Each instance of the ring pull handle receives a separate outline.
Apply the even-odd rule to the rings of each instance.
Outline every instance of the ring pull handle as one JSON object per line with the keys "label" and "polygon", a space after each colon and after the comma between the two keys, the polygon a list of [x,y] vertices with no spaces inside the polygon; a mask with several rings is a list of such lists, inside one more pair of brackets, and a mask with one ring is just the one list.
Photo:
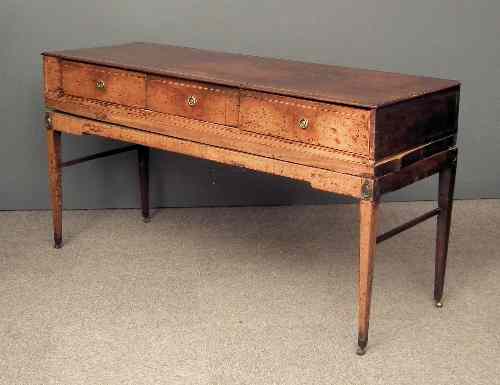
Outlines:
{"label": "ring pull handle", "polygon": [[198,103],[198,99],[193,95],[189,95],[191,96],[188,96],[187,100],[187,104],[192,107],[196,105]]}
{"label": "ring pull handle", "polygon": [[303,129],[307,129],[309,125],[309,120],[306,118],[301,118],[298,123],[299,128]]}
{"label": "ring pull handle", "polygon": [[97,80],[96,83],[96,89],[99,90],[104,90],[105,88],[105,82],[102,80]]}

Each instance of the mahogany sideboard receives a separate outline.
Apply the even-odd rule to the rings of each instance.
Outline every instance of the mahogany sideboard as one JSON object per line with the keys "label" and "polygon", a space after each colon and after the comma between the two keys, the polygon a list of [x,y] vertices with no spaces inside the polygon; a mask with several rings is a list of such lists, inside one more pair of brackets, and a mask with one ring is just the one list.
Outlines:
{"label": "mahogany sideboard", "polygon": [[[375,245],[433,216],[437,216],[434,298],[436,306],[441,308],[449,237],[457,154],[456,142],[460,85],[457,81],[219,52],[147,43],[132,43],[115,46],[43,53],[43,64],[49,168],[55,248],[62,247],[62,168],[85,161],[131,150],[138,152],[142,214],[145,221],[149,220],[148,175],[149,148],[165,150],[307,182],[316,189],[358,198],[360,205],[358,318],[358,354],[364,354],[367,346]],[[383,234],[377,236],[377,213],[380,197],[384,194],[404,187],[439,172],[438,207]],[[123,148],[63,162],[61,158],[61,133],[94,135],[131,143]]]}

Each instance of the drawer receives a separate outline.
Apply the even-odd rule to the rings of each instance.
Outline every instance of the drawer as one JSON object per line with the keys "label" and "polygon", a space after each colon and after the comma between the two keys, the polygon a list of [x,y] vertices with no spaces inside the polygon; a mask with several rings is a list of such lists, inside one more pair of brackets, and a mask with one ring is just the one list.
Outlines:
{"label": "drawer", "polygon": [[146,75],[140,73],[99,66],[67,61],[63,61],[61,70],[62,72],[62,89],[65,94],[131,106],[146,107]]}
{"label": "drawer", "polygon": [[224,125],[235,126],[238,124],[239,105],[239,90],[229,87],[225,87],[204,83],[165,77],[154,77],[152,76],[148,78],[147,93],[147,107],[153,110],[170,114]]}
{"label": "drawer", "polygon": [[240,128],[250,131],[310,144],[332,148],[364,156],[369,156],[369,146],[370,110],[359,109],[270,94],[250,91],[242,91],[240,98]]}

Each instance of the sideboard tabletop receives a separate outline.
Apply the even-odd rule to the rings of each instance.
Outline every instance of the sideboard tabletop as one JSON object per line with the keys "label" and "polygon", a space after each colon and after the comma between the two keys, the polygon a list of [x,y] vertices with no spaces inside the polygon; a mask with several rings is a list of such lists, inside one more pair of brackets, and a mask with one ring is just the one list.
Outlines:
{"label": "sideboard tabletop", "polygon": [[376,108],[459,86],[457,81],[379,71],[261,57],[150,43],[129,43],[115,46],[48,52],[43,53],[49,56],[112,67],[214,83],[253,90],[267,92],[365,108]]}

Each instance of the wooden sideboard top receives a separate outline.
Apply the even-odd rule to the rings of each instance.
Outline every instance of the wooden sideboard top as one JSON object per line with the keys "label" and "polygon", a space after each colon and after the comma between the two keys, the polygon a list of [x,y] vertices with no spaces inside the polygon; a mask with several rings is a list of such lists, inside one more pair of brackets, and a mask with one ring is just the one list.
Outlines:
{"label": "wooden sideboard top", "polygon": [[456,87],[461,84],[456,81],[378,71],[261,57],[150,43],[131,43],[122,45],[50,52],[45,52],[43,55],[118,68],[195,80],[248,89],[366,108],[377,108],[424,95]]}

